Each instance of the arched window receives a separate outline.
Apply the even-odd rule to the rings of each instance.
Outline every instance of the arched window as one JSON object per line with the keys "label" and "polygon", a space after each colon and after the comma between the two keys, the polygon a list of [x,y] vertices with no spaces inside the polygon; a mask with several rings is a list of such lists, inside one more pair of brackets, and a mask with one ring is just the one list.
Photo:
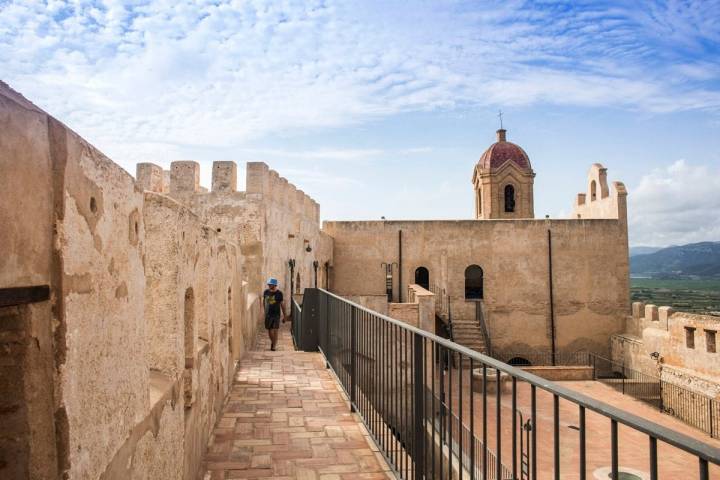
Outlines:
{"label": "arched window", "polygon": [[509,366],[510,365],[517,366],[532,366],[531,362],[523,357],[514,357],[508,361]]}
{"label": "arched window", "polygon": [[477,265],[471,265],[465,269],[465,299],[483,299],[483,269]]}
{"label": "arched window", "polygon": [[296,289],[296,294],[300,294],[302,293],[301,286],[301,279],[300,272],[297,272],[296,277],[295,287]]}
{"label": "arched window", "polygon": [[595,201],[596,199],[596,188],[597,188],[595,179],[591,183],[590,187],[591,201]]}
{"label": "arched window", "polygon": [[477,214],[478,216],[482,214],[482,190],[478,188],[477,192],[476,205]]}
{"label": "arched window", "polygon": [[504,189],[504,212],[515,212],[515,190],[513,185],[506,185]]}
{"label": "arched window", "polygon": [[429,290],[429,272],[427,268],[420,266],[415,271],[415,281],[414,283],[418,285],[427,290]]}

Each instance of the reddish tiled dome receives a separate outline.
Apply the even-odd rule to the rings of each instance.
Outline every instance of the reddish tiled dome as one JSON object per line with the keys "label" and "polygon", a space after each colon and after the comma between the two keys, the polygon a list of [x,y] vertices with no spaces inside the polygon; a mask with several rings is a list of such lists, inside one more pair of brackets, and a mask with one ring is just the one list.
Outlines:
{"label": "reddish tiled dome", "polygon": [[478,168],[489,169],[495,169],[499,168],[509,161],[515,162],[516,166],[522,169],[531,170],[531,164],[528,156],[522,148],[515,144],[505,140],[505,130],[502,129],[497,131],[498,137],[498,141],[489,147],[482,155],[478,163]]}

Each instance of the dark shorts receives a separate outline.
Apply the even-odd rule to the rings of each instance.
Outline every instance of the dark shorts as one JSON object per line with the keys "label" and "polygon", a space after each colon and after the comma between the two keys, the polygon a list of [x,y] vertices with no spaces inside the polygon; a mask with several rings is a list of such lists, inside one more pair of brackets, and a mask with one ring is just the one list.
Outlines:
{"label": "dark shorts", "polygon": [[277,317],[266,317],[265,320],[265,328],[269,330],[272,329],[279,329],[280,325],[280,318],[279,316]]}

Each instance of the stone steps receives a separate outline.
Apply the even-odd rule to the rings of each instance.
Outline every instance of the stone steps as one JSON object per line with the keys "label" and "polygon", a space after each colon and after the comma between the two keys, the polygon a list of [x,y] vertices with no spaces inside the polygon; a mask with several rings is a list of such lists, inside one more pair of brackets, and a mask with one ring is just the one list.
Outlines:
{"label": "stone steps", "polygon": [[[482,331],[478,322],[474,320],[454,320],[452,326],[453,340],[457,343],[476,352],[486,354],[487,350]],[[462,363],[462,368],[469,368],[470,359],[463,356]]]}

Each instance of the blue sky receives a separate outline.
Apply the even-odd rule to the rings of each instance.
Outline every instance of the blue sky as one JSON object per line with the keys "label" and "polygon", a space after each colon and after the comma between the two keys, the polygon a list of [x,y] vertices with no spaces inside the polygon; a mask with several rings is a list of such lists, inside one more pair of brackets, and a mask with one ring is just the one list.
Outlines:
{"label": "blue sky", "polygon": [[427,218],[472,218],[471,178],[473,164],[494,140],[498,109],[503,109],[508,138],[526,148],[536,172],[535,195],[536,216],[566,217],[592,163],[604,163],[611,180],[622,180],[629,189],[631,245],[665,245],[720,238],[720,1],[633,2],[521,2],[265,1],[41,2],[0,0],[0,78],[84,136],[133,174],[138,161],[151,161],[167,167],[173,159],[200,160],[206,186],[212,160],[265,161],[320,202],[324,219]]}

